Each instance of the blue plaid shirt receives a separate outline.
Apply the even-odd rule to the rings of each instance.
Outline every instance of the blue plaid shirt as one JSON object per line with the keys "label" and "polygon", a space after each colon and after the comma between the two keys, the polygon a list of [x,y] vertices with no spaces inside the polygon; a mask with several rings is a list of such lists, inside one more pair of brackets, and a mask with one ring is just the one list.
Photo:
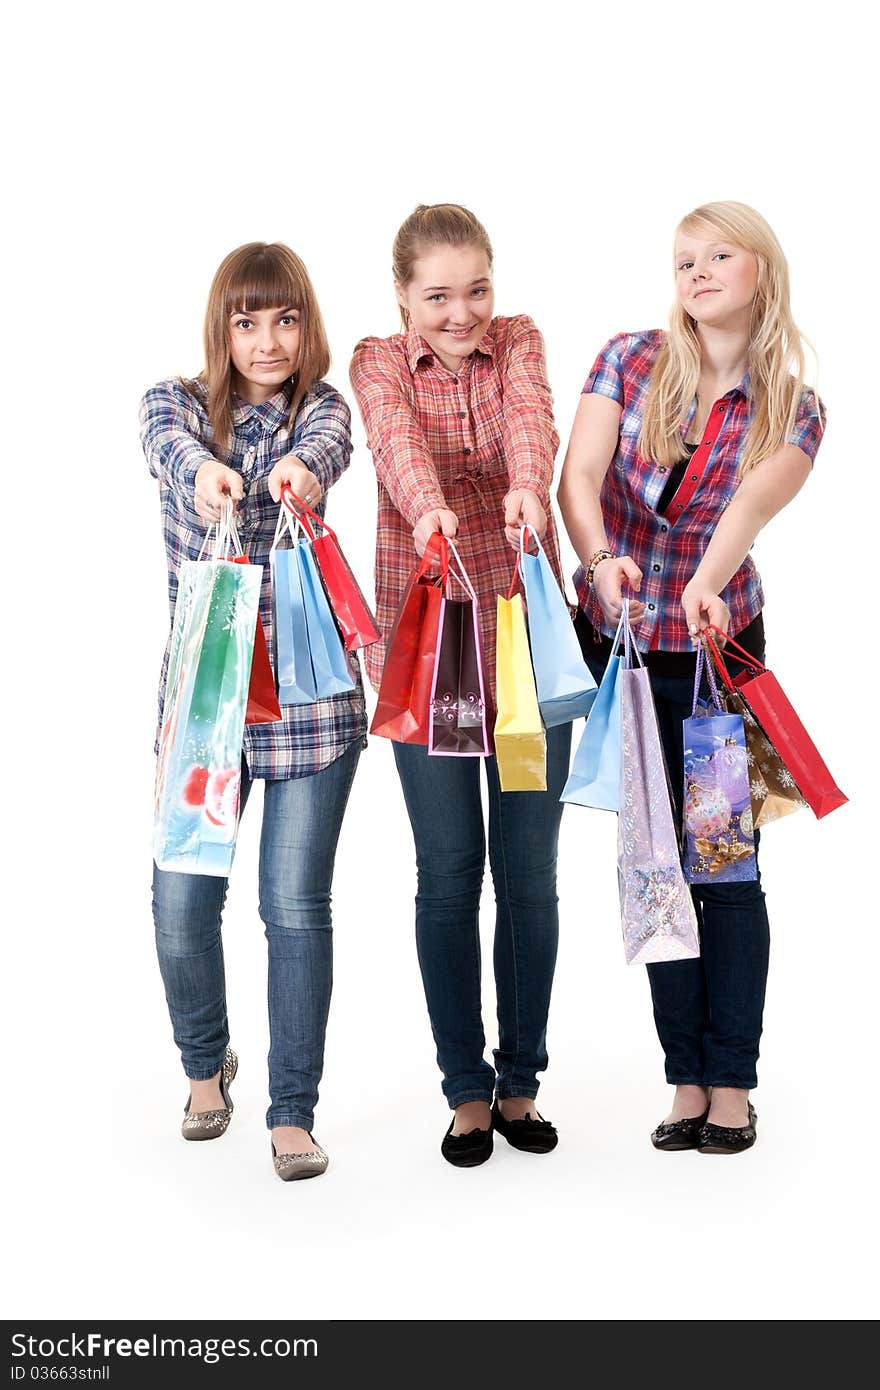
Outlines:
{"label": "blue plaid shirt", "polygon": [[[291,392],[288,385],[260,406],[239,402],[234,409],[234,440],[228,457],[214,451],[204,395],[199,382],[190,383],[196,395],[175,378],[149,388],[140,405],[140,436],[150,470],[159,483],[161,511],[168,570],[168,588],[172,623],[181,561],[197,558],[205,536],[205,525],[194,509],[195,474],[202,463],[218,458],[242,475],[245,496],[236,513],[241,544],[251,563],[264,565],[260,611],[271,658],[273,646],[269,554],[279,513],[265,482],[277,461],[292,453],[319,479],[324,495],[348,466],[351,452],[350,411],[344,399],[326,382],[318,381],[299,406],[291,439],[289,424]],[[367,723],[363,690],[356,655],[348,656],[356,679],[356,689],[308,705],[282,706],[283,721],[245,727],[243,750],[251,777],[282,780],[311,775],[335,761],[355,741],[365,741]],[[169,653],[166,646],[159,687],[160,720]],[[323,499],[317,510],[323,514]]]}

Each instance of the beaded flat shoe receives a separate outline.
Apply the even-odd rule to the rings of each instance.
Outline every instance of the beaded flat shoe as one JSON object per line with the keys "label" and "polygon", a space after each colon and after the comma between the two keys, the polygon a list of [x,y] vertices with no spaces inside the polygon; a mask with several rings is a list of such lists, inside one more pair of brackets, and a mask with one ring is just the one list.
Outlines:
{"label": "beaded flat shoe", "polygon": [[706,1122],[700,1129],[698,1144],[699,1153],[707,1154],[727,1154],[741,1152],[752,1147],[756,1141],[756,1127],[757,1115],[750,1102],[748,1108],[748,1124],[740,1127],[726,1127]]}
{"label": "beaded flat shoe", "polygon": [[220,1137],[225,1133],[230,1121],[233,1106],[228,1089],[237,1072],[238,1066],[238,1057],[232,1049],[227,1047],[219,1078],[220,1093],[225,1103],[224,1108],[208,1111],[190,1113],[191,1096],[187,1101],[181,1131],[184,1139],[194,1141],[205,1141]]}
{"label": "beaded flat shoe", "polygon": [[680,1151],[696,1149],[699,1144],[701,1130],[706,1123],[709,1112],[708,1107],[700,1116],[685,1118],[675,1122],[663,1122],[651,1133],[651,1141],[655,1148],[662,1151]]}
{"label": "beaded flat shoe", "polygon": [[535,1119],[528,1115],[521,1119],[513,1120],[505,1120],[497,1100],[493,1103],[492,1114],[493,1126],[507,1141],[513,1147],[521,1151],[541,1154],[549,1152],[557,1146],[558,1135],[554,1125],[539,1116]]}
{"label": "beaded flat shoe", "polygon": [[324,1174],[329,1164],[329,1157],[318,1144],[314,1152],[289,1154],[277,1154],[272,1141],[272,1155],[274,1169],[279,1178],[285,1182],[310,1178]]}
{"label": "beaded flat shoe", "polygon": [[486,1130],[475,1128],[466,1134],[452,1135],[453,1119],[441,1143],[441,1154],[452,1166],[463,1167],[478,1166],[487,1161],[493,1152],[493,1131],[491,1126]]}

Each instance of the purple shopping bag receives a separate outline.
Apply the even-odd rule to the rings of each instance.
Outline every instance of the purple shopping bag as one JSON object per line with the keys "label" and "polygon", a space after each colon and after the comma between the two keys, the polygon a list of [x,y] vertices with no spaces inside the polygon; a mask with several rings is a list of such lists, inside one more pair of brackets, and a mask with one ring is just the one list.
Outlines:
{"label": "purple shopping bag", "polygon": [[[621,761],[618,829],[618,870],[623,938],[627,963],[647,964],[699,957],[698,929],[693,900],[682,871],[667,774],[649,679],[629,628],[627,601],[624,605],[625,663],[618,676],[621,682]],[[634,652],[638,665],[631,664]]]}
{"label": "purple shopping bag", "polygon": [[[718,692],[712,668],[702,647],[698,650],[692,716],[683,722],[684,762],[684,825],[686,840],[685,873],[688,881],[695,884],[753,881],[757,878],[748,753],[742,715],[727,713]],[[705,668],[712,694],[712,709],[702,715],[698,709],[700,681]]]}
{"label": "purple shopping bag", "polygon": [[488,756],[492,751],[487,728],[488,703],[486,697],[477,598],[454,544],[449,540],[448,544],[454,560],[449,569],[450,579],[458,569],[457,577],[466,593],[465,600],[450,599],[445,591],[441,601],[436,654],[431,693],[428,753],[437,756]]}

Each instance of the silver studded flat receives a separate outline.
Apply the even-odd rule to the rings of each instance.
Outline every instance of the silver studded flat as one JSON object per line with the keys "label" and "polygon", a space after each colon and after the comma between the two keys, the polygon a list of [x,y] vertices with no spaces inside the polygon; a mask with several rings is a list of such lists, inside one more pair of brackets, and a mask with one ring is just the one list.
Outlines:
{"label": "silver studded flat", "polygon": [[277,1154],[272,1141],[272,1155],[275,1172],[281,1180],[286,1182],[319,1176],[325,1172],[329,1164],[329,1157],[318,1144],[316,1151],[307,1153],[287,1154]]}
{"label": "silver studded flat", "polygon": [[227,1130],[234,1107],[229,1094],[228,1087],[235,1077],[238,1067],[238,1056],[231,1048],[227,1047],[219,1079],[221,1095],[225,1103],[224,1108],[203,1112],[190,1113],[191,1097],[187,1099],[181,1130],[184,1139],[192,1141],[204,1141],[221,1137]]}

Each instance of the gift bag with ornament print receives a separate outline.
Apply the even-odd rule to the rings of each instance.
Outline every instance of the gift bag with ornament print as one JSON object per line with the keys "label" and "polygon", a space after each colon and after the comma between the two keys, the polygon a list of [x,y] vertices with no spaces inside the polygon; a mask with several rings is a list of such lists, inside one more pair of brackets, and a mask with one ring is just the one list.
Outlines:
{"label": "gift bag with ornament print", "polygon": [[[727,644],[736,654],[736,659],[748,668],[734,679],[733,685],[738,690],[761,729],[778,753],[786,769],[818,819],[846,804],[848,799],[840,789],[774,674],[728,636]],[[713,627],[708,630],[713,637],[725,636]]]}
{"label": "gift bag with ornament print", "polygon": [[649,676],[632,638],[625,600],[623,630],[625,651],[619,676],[621,695],[621,750],[618,831],[618,870],[622,930],[627,963],[651,964],[699,957],[698,924],[692,897],[682,871],[667,774]]}
{"label": "gift bag with ornament print", "polygon": [[706,634],[707,660],[715,663],[724,685],[721,694],[728,713],[740,715],[743,719],[749,772],[749,781],[753,827],[757,829],[802,809],[808,809],[807,803],[801,795],[792,775],[752,714],[739,690],[734,686],[723,660],[710,634]]}
{"label": "gift bag with ornament print", "polygon": [[[742,715],[727,713],[719,695],[714,675],[701,644],[697,656],[692,717],[683,721],[685,872],[688,882],[696,884],[754,881],[757,875],[747,747]],[[698,709],[700,684],[704,669],[707,673],[713,704],[707,709]]]}

